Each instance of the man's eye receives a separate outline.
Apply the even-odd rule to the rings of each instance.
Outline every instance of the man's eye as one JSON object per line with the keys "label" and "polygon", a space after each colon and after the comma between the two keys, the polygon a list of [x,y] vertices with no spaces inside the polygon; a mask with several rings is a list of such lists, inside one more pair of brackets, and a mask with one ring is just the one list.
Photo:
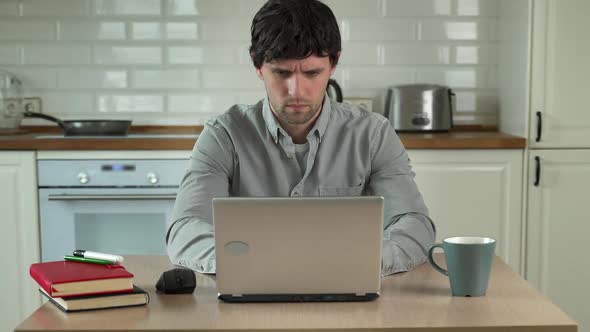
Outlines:
{"label": "man's eye", "polygon": [[319,72],[315,71],[311,71],[313,72],[308,72],[305,74],[309,77],[315,77],[319,75]]}
{"label": "man's eye", "polygon": [[286,71],[277,71],[278,76],[283,77],[281,78],[286,78],[290,76],[290,72]]}

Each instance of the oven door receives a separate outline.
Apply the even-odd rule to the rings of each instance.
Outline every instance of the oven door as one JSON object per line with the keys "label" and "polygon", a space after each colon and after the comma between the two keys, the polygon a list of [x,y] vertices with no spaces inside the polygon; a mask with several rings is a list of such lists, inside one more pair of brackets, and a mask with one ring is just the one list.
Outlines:
{"label": "oven door", "polygon": [[177,188],[65,188],[39,189],[41,248],[42,261],[62,260],[65,255],[71,255],[73,250],[80,249],[124,255],[166,254],[165,238],[166,222],[171,216]]}

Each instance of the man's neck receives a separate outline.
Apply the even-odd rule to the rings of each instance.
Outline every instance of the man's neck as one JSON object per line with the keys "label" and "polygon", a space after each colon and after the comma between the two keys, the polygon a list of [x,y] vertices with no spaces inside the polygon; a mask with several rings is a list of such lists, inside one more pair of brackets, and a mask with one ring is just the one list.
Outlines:
{"label": "man's neck", "polygon": [[313,125],[314,125],[315,121],[311,123],[302,125],[295,125],[281,124],[281,125],[289,135],[292,139],[295,144],[304,144],[307,140],[307,136]]}
{"label": "man's neck", "polygon": [[[280,125],[289,135],[292,139],[294,144],[304,144],[307,140],[307,136],[315,124],[317,120],[320,116],[323,109],[323,104],[313,118],[305,124],[289,124],[279,117],[273,112],[273,116],[276,118]],[[272,105],[270,105],[270,106],[272,110]]]}

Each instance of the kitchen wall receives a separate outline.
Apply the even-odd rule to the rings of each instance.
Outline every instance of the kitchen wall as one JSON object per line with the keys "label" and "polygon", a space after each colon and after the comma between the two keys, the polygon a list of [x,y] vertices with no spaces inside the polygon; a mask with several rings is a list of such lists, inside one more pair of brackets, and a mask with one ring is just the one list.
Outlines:
{"label": "kitchen wall", "polygon": [[[27,96],[42,96],[44,112],[65,118],[132,118],[135,124],[202,124],[207,118],[223,112],[233,103],[253,103],[264,96],[263,86],[256,76],[247,53],[251,18],[265,1],[259,0],[0,0],[0,69],[11,71],[23,80]],[[406,83],[427,82],[449,85],[457,92],[457,108],[454,119],[457,124],[498,124],[498,29],[500,0],[326,0],[338,18],[343,40],[342,59],[334,78],[343,86],[345,97],[373,97],[375,110],[382,112],[382,100],[386,86]],[[49,124],[43,120],[26,119],[25,124]]]}

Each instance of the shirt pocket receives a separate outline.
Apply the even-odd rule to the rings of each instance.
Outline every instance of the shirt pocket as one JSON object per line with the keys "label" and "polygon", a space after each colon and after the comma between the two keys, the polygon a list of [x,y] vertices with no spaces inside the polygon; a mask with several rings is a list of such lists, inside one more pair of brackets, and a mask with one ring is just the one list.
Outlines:
{"label": "shirt pocket", "polygon": [[364,183],[359,184],[361,185],[350,187],[319,187],[320,196],[346,197],[349,196],[361,196],[364,188]]}

